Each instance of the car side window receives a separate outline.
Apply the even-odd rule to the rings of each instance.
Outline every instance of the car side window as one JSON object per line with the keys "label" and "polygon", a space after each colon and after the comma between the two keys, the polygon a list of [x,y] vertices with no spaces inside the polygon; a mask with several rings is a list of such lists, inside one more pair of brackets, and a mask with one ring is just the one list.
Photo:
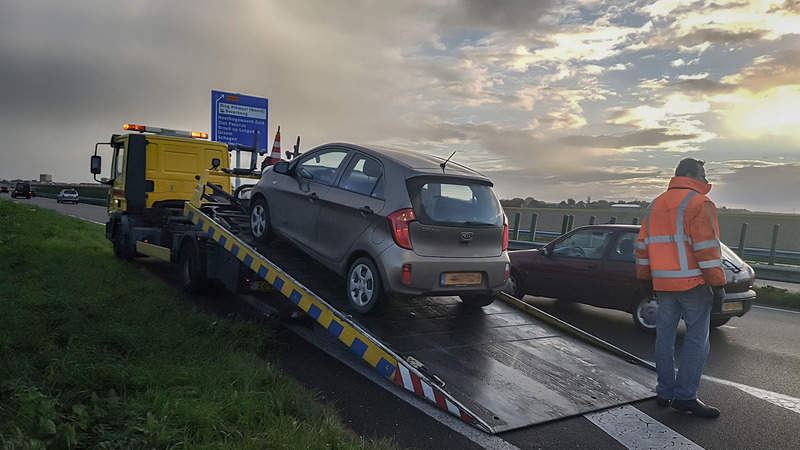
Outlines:
{"label": "car side window", "polygon": [[599,231],[587,230],[585,231],[579,231],[564,239],[556,243],[553,248],[553,254],[560,257],[570,258],[593,259],[601,259],[606,249],[613,238],[613,233],[609,231]]}
{"label": "car side window", "polygon": [[631,262],[635,260],[635,244],[637,237],[637,233],[626,232],[621,234],[615,245],[614,249],[609,256],[609,260]]}
{"label": "car side window", "polygon": [[377,198],[383,198],[383,169],[380,162],[372,158],[361,155],[356,155],[348,165],[338,185],[342,189]]}
{"label": "car side window", "polygon": [[320,152],[309,155],[298,163],[296,168],[296,172],[300,177],[321,183],[330,185],[333,183],[337,170],[347,155],[347,151],[339,150],[333,150],[325,152]]}

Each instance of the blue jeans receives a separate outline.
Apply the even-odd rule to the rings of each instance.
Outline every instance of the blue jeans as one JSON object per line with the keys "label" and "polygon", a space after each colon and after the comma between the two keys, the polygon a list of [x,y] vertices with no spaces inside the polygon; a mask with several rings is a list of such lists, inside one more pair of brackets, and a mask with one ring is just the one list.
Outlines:
{"label": "blue jeans", "polygon": [[[713,301],[713,293],[708,285],[700,285],[686,291],[667,292],[661,291],[657,292],[658,301],[657,320],[657,333],[655,345],[655,353],[657,376],[657,385],[656,392],[658,397],[666,399],[689,400],[696,399],[703,368],[710,349],[709,337],[710,314]],[[678,325],[682,317],[686,326],[679,367],[676,376],[675,367],[675,345]]]}

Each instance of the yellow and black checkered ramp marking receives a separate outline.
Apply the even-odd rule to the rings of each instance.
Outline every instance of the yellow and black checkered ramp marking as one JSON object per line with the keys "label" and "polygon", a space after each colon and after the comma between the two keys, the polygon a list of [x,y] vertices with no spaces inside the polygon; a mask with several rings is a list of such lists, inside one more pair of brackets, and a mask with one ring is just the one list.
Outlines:
{"label": "yellow and black checkered ramp marking", "polygon": [[271,284],[285,296],[322,325],[333,335],[337,337],[353,351],[383,375],[392,379],[398,365],[397,359],[376,343],[374,339],[345,320],[342,316],[326,303],[275,265],[189,203],[186,203],[184,214],[213,239],[255,272],[258,276]]}
{"label": "yellow and black checkered ramp marking", "polygon": [[191,203],[187,202],[183,214],[222,246],[314,319],[347,346],[353,352],[369,364],[380,374],[402,387],[423,397],[430,402],[470,424],[487,431],[491,432],[491,428],[457,401],[448,393],[430,381],[416,369],[410,366],[368,334],[278,267],[230,232],[222,227]]}

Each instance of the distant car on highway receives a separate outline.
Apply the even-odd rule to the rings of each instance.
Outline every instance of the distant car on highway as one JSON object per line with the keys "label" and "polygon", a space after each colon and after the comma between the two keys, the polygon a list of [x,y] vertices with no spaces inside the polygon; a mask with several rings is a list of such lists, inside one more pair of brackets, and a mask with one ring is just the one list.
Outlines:
{"label": "distant car on highway", "polygon": [[1,186],[3,187],[0,187],[0,193],[9,193],[9,188],[5,186]]}
{"label": "distant car on highway", "polygon": [[510,265],[507,254],[508,224],[490,179],[457,163],[405,151],[336,143],[320,146],[288,162],[280,161],[263,173],[262,178],[252,190],[250,205],[250,226],[253,236],[263,243],[279,235],[345,278],[349,302],[356,311],[363,313],[372,312],[387,296],[458,296],[467,305],[477,307],[488,306],[505,286]]}
{"label": "distant car on highway", "polygon": [[[655,333],[657,302],[649,293],[642,290],[641,283],[636,279],[635,256],[635,244],[639,229],[639,225],[591,225],[578,228],[537,249],[513,251],[509,252],[512,268],[505,292],[521,300],[525,295],[553,298],[629,312],[638,328],[649,333]],[[711,326],[717,327],[726,323],[733,317],[741,316],[749,311],[756,295],[752,288],[755,278],[755,271],[722,243],[722,257],[727,283],[725,287],[726,299],[721,308],[712,311]]]}
{"label": "distant car on highway", "polygon": [[76,189],[62,189],[59,193],[57,197],[57,202],[60,203],[67,203],[67,202],[76,204],[79,203],[79,195]]}
{"label": "distant car on highway", "polygon": [[30,188],[29,183],[25,182],[17,182],[14,190],[11,194],[11,197],[14,198],[24,197],[30,199],[34,195]]}

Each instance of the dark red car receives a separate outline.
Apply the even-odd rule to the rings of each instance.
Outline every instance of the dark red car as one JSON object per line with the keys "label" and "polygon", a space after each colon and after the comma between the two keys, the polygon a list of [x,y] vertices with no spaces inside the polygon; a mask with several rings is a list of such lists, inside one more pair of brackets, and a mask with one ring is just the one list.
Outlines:
{"label": "dark red car", "polygon": [[[590,225],[577,228],[538,249],[510,251],[509,255],[512,266],[506,292],[520,299],[527,295],[553,298],[623,311],[630,312],[637,327],[647,332],[654,333],[657,307],[657,301],[644,291],[636,278],[635,259],[635,244],[639,229],[639,225]],[[721,308],[712,311],[711,326],[717,327],[727,323],[731,317],[741,316],[748,312],[756,296],[752,288],[755,278],[755,271],[722,243],[722,259],[727,281],[726,288],[726,299]]]}

